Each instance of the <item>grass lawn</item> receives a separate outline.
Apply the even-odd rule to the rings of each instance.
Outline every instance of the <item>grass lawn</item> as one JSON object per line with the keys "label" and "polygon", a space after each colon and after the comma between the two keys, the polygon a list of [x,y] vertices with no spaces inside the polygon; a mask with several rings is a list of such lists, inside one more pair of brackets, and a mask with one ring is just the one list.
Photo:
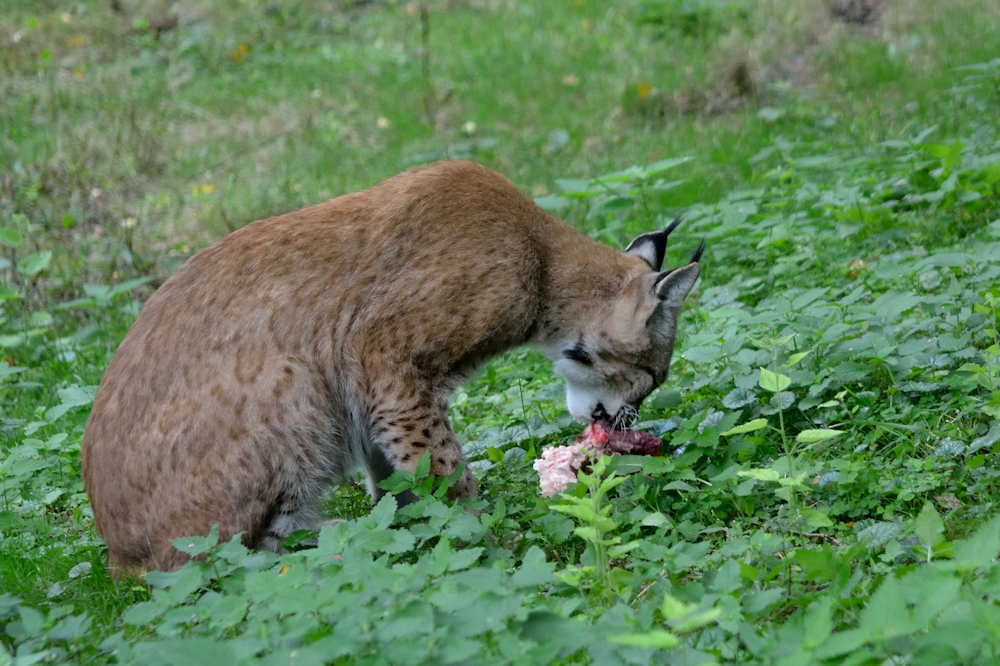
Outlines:
{"label": "grass lawn", "polygon": [[[1000,3],[995,0],[635,0],[628,2],[482,0],[223,2],[5,0],[0,16],[0,534],[0,663],[526,663],[987,664],[1000,655],[1000,521],[1000,133]],[[471,158],[504,173],[547,208],[597,239],[615,246],[684,214],[666,263],[680,264],[702,238],[707,244],[701,281],[686,305],[671,377],[643,406],[640,426],[664,439],[666,457],[598,462],[571,494],[542,500],[532,463],[544,446],[566,444],[581,430],[565,412],[562,383],[539,354],[519,349],[494,360],[454,396],[451,417],[482,488],[478,517],[435,499],[433,478],[397,477],[425,499],[397,511],[387,502],[371,508],[361,486],[346,484],[329,495],[330,514],[351,518],[280,558],[203,538],[189,541],[207,561],[137,580],[111,581],[80,478],[78,443],[101,374],[146,297],[193,252],[251,221],[360,189],[416,164],[443,158]]]}

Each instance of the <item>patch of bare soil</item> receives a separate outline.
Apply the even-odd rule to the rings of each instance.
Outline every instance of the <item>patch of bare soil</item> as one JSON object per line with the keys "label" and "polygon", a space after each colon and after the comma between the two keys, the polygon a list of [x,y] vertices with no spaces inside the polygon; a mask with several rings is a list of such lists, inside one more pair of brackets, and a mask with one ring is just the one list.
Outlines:
{"label": "patch of bare soil", "polygon": [[872,26],[878,23],[882,15],[884,0],[830,0],[829,9],[832,17],[836,20],[846,23],[864,26]]}

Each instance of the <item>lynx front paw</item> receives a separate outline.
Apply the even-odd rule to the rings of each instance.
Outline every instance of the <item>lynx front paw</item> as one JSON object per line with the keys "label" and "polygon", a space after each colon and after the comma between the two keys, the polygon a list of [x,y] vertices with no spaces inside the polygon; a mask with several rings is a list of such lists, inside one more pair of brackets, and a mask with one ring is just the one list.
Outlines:
{"label": "lynx front paw", "polygon": [[466,467],[458,481],[449,489],[447,495],[450,500],[459,501],[477,496],[477,485],[471,470]]}

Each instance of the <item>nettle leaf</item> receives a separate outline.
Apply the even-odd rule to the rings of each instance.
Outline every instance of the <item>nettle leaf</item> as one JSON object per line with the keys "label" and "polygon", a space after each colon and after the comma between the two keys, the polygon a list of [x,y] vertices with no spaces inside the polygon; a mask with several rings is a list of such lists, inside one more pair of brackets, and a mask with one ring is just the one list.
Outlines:
{"label": "nettle leaf", "polygon": [[806,508],[802,510],[802,514],[806,519],[808,526],[813,529],[817,529],[823,527],[830,527],[834,525],[833,521],[823,512],[816,509]]}
{"label": "nettle leaf", "polygon": [[761,613],[780,601],[786,595],[786,591],[781,588],[772,588],[770,589],[745,595],[741,599],[741,604],[745,612],[755,614]]}
{"label": "nettle leaf", "polygon": [[653,476],[662,476],[675,468],[675,464],[670,459],[645,455],[622,455],[613,457],[607,468],[607,472],[623,476],[639,472]]}
{"label": "nettle leaf", "polygon": [[803,360],[807,356],[812,353],[813,353],[811,349],[809,351],[797,353],[790,355],[787,362],[780,366],[781,369],[788,369],[794,366]]}
{"label": "nettle leaf", "polygon": [[69,411],[74,408],[91,404],[96,396],[97,386],[71,386],[57,391],[60,399],[60,404],[51,408],[45,412],[45,418],[49,421],[54,421],[64,415]]}
{"label": "nettle leaf", "polygon": [[165,612],[167,608],[153,601],[139,602],[128,608],[122,616],[122,621],[128,625],[141,626],[145,627],[151,624]]}
{"label": "nettle leaf", "polygon": [[374,553],[379,552],[390,554],[397,554],[411,551],[415,543],[415,536],[408,529],[380,529],[358,533],[351,542],[365,551]]}
{"label": "nettle leaf", "polygon": [[207,638],[183,638],[136,644],[135,651],[136,663],[153,664],[233,664],[240,663],[240,659],[234,649],[229,643]]}
{"label": "nettle leaf", "polygon": [[767,418],[758,418],[730,429],[719,434],[722,436],[729,436],[737,434],[741,434],[758,430],[767,426],[768,422]]}
{"label": "nettle leaf", "polygon": [[815,583],[823,583],[830,582],[836,579],[840,570],[837,554],[832,551],[828,545],[824,544],[819,550],[796,549],[793,553],[794,560],[799,563],[808,579]]}
{"label": "nettle leaf", "polygon": [[771,482],[779,481],[780,477],[779,473],[772,469],[751,469],[751,470],[738,471],[738,476],[760,481]]}
{"label": "nettle leaf", "polygon": [[743,407],[756,401],[756,393],[752,389],[737,387],[731,391],[723,398],[722,402],[723,406],[729,409],[738,409]]}
{"label": "nettle leaf", "polygon": [[984,448],[991,447],[998,442],[1000,442],[1000,420],[996,420],[992,424],[988,432],[984,435],[971,441],[965,455],[973,453]]}
{"label": "nettle leaf", "polygon": [[730,559],[723,563],[716,571],[709,588],[714,591],[725,594],[740,590],[743,586],[743,581],[740,572],[739,563],[735,560]]}
{"label": "nettle leaf", "polygon": [[662,409],[669,409],[677,407],[682,403],[682,396],[678,391],[672,390],[658,389],[647,402],[651,406]]}
{"label": "nettle leaf", "polygon": [[385,530],[391,525],[398,507],[398,503],[395,497],[390,494],[386,494],[371,511],[368,517],[370,521],[370,525],[369,529],[378,530]]}
{"label": "nettle leaf", "polygon": [[899,537],[902,533],[902,527],[899,523],[889,522],[875,522],[857,531],[857,538],[861,541],[866,542],[869,548],[876,549],[883,547],[891,541]]}
{"label": "nettle leaf", "polygon": [[552,510],[572,516],[584,522],[592,522],[596,517],[593,509],[588,502],[574,498],[569,498],[571,501],[574,500],[578,503],[568,504],[555,504],[548,507]]}
{"label": "nettle leaf", "polygon": [[788,376],[773,372],[765,368],[760,368],[760,377],[758,381],[760,387],[773,393],[777,393],[783,391],[790,385],[791,380]]}
{"label": "nettle leaf", "polygon": [[481,539],[487,528],[483,525],[477,517],[472,515],[465,510],[455,507],[453,509],[448,522],[445,527],[444,532],[451,537],[457,540],[471,543],[476,542]]}
{"label": "nettle leaf", "polygon": [[19,230],[9,227],[0,227],[0,243],[7,245],[11,247],[16,247],[20,245],[22,241],[22,235]]}
{"label": "nettle leaf", "polygon": [[927,500],[915,522],[914,529],[915,535],[925,544],[932,547],[944,542],[944,526],[943,521],[931,502]]}
{"label": "nettle leaf", "polygon": [[833,632],[834,626],[832,618],[832,606],[835,599],[831,596],[825,596],[810,604],[803,618],[803,624],[806,644],[814,646],[821,644]]}
{"label": "nettle leaf", "polygon": [[956,564],[963,565],[970,568],[991,565],[1000,551],[1000,516],[996,516],[981,527],[968,539],[954,542],[954,560]]}
{"label": "nettle leaf", "polygon": [[513,574],[510,579],[510,583],[516,587],[527,588],[532,588],[554,581],[555,563],[547,562],[544,553],[538,546],[531,546],[522,559],[520,567]]}
{"label": "nettle leaf", "polygon": [[787,391],[782,391],[771,396],[766,406],[762,407],[761,412],[766,415],[770,415],[789,409],[794,403],[796,397],[794,393]]}
{"label": "nettle leaf", "polygon": [[852,361],[838,363],[830,372],[830,377],[842,383],[851,383],[863,381],[868,378],[870,371],[867,367]]}
{"label": "nettle leaf", "polygon": [[427,477],[430,473],[431,463],[429,451],[425,451],[418,461],[414,474],[414,478],[419,481]]}
{"label": "nettle leaf", "polygon": [[46,269],[51,261],[53,254],[51,250],[45,250],[28,255],[20,260],[17,265],[17,271],[22,275],[28,277],[33,277]]}
{"label": "nettle leaf", "polygon": [[673,634],[664,630],[656,630],[642,634],[623,634],[609,636],[610,640],[621,645],[636,647],[642,647],[665,650],[676,647],[680,643],[680,639]]}
{"label": "nettle leaf", "polygon": [[192,557],[206,553],[214,547],[219,542],[218,524],[214,524],[211,528],[208,536],[194,536],[171,539],[170,542],[176,549],[187,554]]}
{"label": "nettle leaf", "polygon": [[894,575],[890,574],[884,578],[881,585],[869,599],[866,607],[862,609],[859,619],[859,628],[873,637],[881,635],[897,636],[910,634],[922,628],[914,619],[906,606],[905,596],[900,582]]}
{"label": "nettle leaf", "polygon": [[811,443],[828,440],[844,434],[844,431],[832,429],[807,429],[800,432],[796,437],[796,442],[801,443]]}
{"label": "nettle leaf", "polygon": [[720,345],[711,345],[696,347],[684,350],[681,354],[682,358],[692,363],[697,364],[710,363],[722,357],[723,353]]}

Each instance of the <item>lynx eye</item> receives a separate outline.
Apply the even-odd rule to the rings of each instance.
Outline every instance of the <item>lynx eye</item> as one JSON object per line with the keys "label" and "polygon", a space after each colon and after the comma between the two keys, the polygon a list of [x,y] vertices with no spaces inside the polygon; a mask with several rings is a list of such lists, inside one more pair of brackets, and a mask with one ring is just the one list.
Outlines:
{"label": "lynx eye", "polygon": [[574,347],[563,351],[564,358],[577,362],[588,367],[593,366],[593,361],[589,354],[584,350],[581,343],[577,343]]}

